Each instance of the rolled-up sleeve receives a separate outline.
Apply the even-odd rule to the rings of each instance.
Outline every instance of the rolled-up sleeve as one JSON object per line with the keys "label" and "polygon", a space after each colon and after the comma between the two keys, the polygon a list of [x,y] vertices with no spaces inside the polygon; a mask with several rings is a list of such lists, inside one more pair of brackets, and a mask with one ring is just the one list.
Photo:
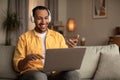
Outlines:
{"label": "rolled-up sleeve", "polygon": [[18,65],[19,61],[25,58],[25,48],[26,50],[25,45],[26,44],[24,40],[25,40],[24,36],[20,36],[18,40],[17,46],[16,46],[13,58],[13,62],[15,70],[19,72]]}

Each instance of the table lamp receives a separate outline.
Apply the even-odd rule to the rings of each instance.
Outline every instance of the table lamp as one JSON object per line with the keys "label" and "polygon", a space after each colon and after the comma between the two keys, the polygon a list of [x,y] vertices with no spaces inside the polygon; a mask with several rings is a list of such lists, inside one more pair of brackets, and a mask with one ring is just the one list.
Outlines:
{"label": "table lamp", "polygon": [[68,31],[70,32],[74,32],[76,28],[76,24],[74,19],[73,18],[69,18],[67,22],[67,26],[66,26]]}

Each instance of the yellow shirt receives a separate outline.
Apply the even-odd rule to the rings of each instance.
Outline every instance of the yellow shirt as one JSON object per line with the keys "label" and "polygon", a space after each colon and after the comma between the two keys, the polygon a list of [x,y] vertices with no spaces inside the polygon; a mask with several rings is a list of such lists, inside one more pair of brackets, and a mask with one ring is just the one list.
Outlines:
{"label": "yellow shirt", "polygon": [[[36,54],[43,55],[42,50],[42,43],[41,38],[37,35],[36,35],[34,30],[31,30],[23,34],[19,37],[18,43],[15,50],[14,59],[13,57],[14,66],[17,71],[21,73],[23,73],[29,70],[36,70],[40,69],[42,70],[44,65],[42,60],[33,60],[28,62],[24,68],[24,71],[20,71],[18,68],[18,65],[19,61],[23,59],[28,55],[32,53],[32,54]],[[59,33],[52,30],[49,30],[48,28],[48,30],[45,41],[45,45],[46,49],[55,48],[68,48],[68,47],[65,42],[64,37]]]}

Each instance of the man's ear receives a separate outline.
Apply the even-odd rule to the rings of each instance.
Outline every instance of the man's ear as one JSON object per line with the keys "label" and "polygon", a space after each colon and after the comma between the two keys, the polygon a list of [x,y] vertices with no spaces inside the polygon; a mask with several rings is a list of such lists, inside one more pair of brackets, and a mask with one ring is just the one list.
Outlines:
{"label": "man's ear", "polygon": [[51,22],[51,13],[49,9],[48,8],[49,18],[49,22]]}
{"label": "man's ear", "polygon": [[30,18],[32,23],[34,23],[34,19],[33,14],[31,11]]}

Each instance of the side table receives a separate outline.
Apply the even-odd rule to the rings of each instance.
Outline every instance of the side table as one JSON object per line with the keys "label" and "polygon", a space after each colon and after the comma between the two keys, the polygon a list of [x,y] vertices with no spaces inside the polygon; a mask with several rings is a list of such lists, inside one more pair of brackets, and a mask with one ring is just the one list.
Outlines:
{"label": "side table", "polygon": [[109,39],[108,44],[117,44],[120,48],[120,35],[116,35],[114,36],[110,36]]}

